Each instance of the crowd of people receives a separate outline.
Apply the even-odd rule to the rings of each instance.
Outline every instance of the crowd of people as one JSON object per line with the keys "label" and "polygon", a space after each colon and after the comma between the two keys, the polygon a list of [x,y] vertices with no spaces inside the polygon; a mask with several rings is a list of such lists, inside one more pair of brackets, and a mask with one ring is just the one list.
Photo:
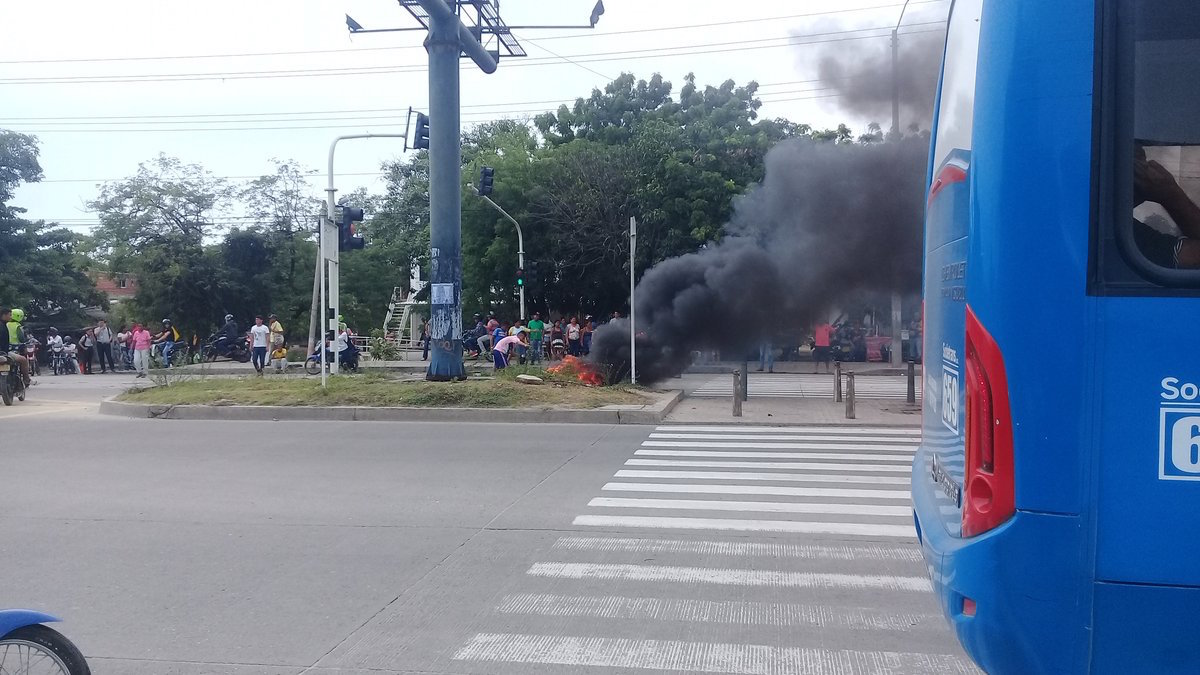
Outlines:
{"label": "crowd of people", "polygon": [[[601,325],[592,315],[586,315],[581,322],[578,316],[554,318],[548,322],[543,320],[540,312],[534,312],[530,320],[518,319],[510,323],[493,315],[485,318],[477,313],[474,317],[474,327],[463,335],[463,345],[468,357],[477,360],[481,358],[489,360],[499,369],[506,367],[514,358],[521,364],[536,364],[544,360],[560,360],[567,355],[581,357],[590,354],[593,332]],[[426,324],[422,334],[423,358],[429,357],[430,327]],[[619,312],[613,312],[612,318],[620,318]]]}

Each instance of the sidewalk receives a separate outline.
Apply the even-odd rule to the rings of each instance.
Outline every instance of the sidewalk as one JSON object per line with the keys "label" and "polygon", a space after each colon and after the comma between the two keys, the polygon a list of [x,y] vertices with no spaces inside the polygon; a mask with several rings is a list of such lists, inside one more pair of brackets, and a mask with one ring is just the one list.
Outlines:
{"label": "sidewalk", "polygon": [[692,424],[804,425],[860,425],[920,426],[921,420],[920,404],[908,404],[902,399],[856,399],[855,419],[845,419],[845,403],[835,403],[832,398],[795,398],[753,397],[742,403],[742,417],[732,417],[733,397],[717,398],[698,398],[690,395],[697,389],[712,380],[713,374],[687,374],[659,383],[659,387],[684,390],[684,397],[665,419],[663,423]]}

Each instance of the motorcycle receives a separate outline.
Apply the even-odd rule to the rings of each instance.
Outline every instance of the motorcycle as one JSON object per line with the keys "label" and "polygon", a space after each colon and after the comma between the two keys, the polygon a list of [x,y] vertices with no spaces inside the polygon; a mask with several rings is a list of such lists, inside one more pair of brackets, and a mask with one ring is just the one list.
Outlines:
{"label": "motorcycle", "polygon": [[0,672],[15,675],[90,675],[90,669],[79,649],[67,637],[43,624],[60,621],[57,617],[30,610],[0,610]]}
{"label": "motorcycle", "polygon": [[18,365],[5,354],[0,356],[0,398],[5,406],[13,405],[14,398],[24,402],[26,394],[25,384]]}
{"label": "motorcycle", "polygon": [[[348,372],[357,372],[359,365],[359,350],[351,344],[346,350],[339,354],[338,364],[340,370],[344,370]],[[321,373],[321,360],[319,347],[307,359],[305,365],[306,372],[310,375],[317,375]],[[326,366],[330,363],[333,357],[331,352],[326,352]]]}
{"label": "motorcycle", "polygon": [[219,357],[225,357],[238,362],[245,363],[251,360],[252,354],[243,336],[231,340],[227,336],[219,334],[213,334],[206,341],[201,351],[202,361],[213,362]]}

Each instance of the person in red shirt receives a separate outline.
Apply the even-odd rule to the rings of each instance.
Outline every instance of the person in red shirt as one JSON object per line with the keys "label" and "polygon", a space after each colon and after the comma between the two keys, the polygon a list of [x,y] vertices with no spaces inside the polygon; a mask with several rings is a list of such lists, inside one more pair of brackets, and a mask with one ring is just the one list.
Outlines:
{"label": "person in red shirt", "polygon": [[832,326],[826,322],[823,322],[814,328],[813,351],[814,373],[818,372],[818,364],[824,363],[827,372],[829,372],[829,366],[831,351],[831,338],[833,330]]}

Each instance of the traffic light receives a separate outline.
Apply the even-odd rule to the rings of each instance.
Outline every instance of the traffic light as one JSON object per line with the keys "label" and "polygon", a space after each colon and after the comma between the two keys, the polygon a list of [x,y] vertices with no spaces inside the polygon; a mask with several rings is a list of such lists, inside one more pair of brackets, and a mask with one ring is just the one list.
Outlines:
{"label": "traffic light", "polygon": [[519,288],[525,286],[525,270],[522,268],[518,268],[516,274],[516,284]]}
{"label": "traffic light", "polygon": [[538,263],[535,261],[531,261],[526,264],[524,277],[527,284],[535,287],[539,282],[538,267]]}
{"label": "traffic light", "polygon": [[342,220],[338,225],[338,236],[339,251],[361,249],[365,248],[365,239],[355,234],[354,222],[362,222],[364,215],[363,209],[354,207],[342,206]]}
{"label": "traffic light", "polygon": [[481,167],[480,174],[480,181],[478,193],[479,195],[484,196],[491,194],[493,191],[494,169],[491,167]]}
{"label": "traffic light", "polygon": [[428,149],[430,136],[429,131],[429,116],[419,112],[416,115],[416,125],[414,138],[411,146],[416,149]]}

